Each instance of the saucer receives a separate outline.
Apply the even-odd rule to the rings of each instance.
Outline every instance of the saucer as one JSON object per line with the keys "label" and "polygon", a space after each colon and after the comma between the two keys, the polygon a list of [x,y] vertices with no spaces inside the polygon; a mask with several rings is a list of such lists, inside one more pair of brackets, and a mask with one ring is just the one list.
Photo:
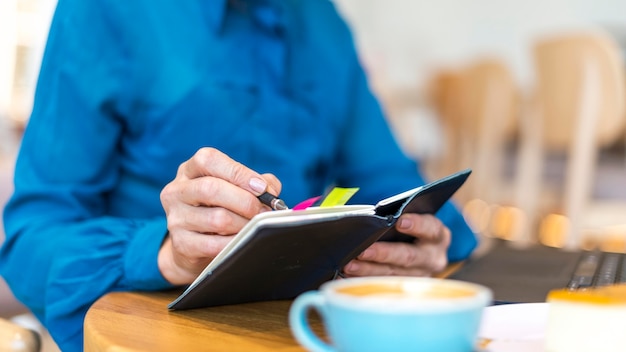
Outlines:
{"label": "saucer", "polygon": [[521,303],[517,304],[510,304],[491,306],[485,308],[479,332],[479,343],[481,352],[538,352],[543,351],[544,340],[548,317],[548,303]]}

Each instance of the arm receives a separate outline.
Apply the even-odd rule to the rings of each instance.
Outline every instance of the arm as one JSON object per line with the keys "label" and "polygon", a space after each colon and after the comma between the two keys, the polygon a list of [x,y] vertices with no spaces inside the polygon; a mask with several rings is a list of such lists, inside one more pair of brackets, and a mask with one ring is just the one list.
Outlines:
{"label": "arm", "polygon": [[[79,350],[82,346],[82,320],[89,306],[105,293],[122,290],[156,290],[189,283],[251,216],[266,209],[255,196],[266,189],[278,195],[281,185],[272,175],[260,175],[211,148],[202,149],[181,166],[174,180],[162,189],[175,173],[175,166],[188,155],[186,148],[171,152],[176,145],[163,144],[186,136],[172,132],[171,138],[155,137],[170,127],[133,112],[146,107],[145,94],[154,93],[154,86],[137,78],[163,72],[151,71],[160,63],[158,53],[150,57],[150,44],[164,44],[158,41],[138,41],[133,30],[144,32],[143,22],[128,24],[146,12],[141,9],[129,9],[129,4],[92,1],[60,0],[54,19],[40,75],[34,109],[21,148],[15,175],[15,192],[5,210],[6,240],[0,258],[0,271],[10,284],[17,297],[28,306],[47,327],[62,350]],[[182,83],[169,80],[157,103],[181,93]],[[258,191],[249,183],[252,178],[262,180]],[[125,40],[131,37],[134,51],[125,46]],[[136,58],[138,52],[145,56],[141,60]]]}
{"label": "arm", "polygon": [[171,287],[158,270],[156,257],[167,230],[164,213],[130,219],[111,214],[108,201],[119,177],[120,163],[120,138],[124,127],[116,115],[116,100],[125,93],[121,78],[126,74],[121,50],[116,44],[117,36],[111,25],[107,10],[98,6],[98,2],[60,1],[53,22],[40,74],[34,107],[22,144],[15,172],[15,192],[4,210],[4,221],[7,238],[0,256],[0,270],[15,294],[44,323],[62,350],[78,350],[82,348],[82,321],[87,308],[101,295],[114,290],[151,290]]}

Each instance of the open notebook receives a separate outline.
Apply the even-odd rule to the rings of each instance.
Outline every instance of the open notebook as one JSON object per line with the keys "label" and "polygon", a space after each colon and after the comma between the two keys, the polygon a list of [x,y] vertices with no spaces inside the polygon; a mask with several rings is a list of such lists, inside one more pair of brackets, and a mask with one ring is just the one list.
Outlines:
{"label": "open notebook", "polygon": [[398,218],[404,213],[436,213],[440,208],[462,185],[470,174],[470,170],[465,170],[450,176],[382,200],[375,205],[351,205],[327,207],[313,207],[298,211],[282,210],[258,214],[247,224],[204,270],[192,284],[168,307],[172,309],[183,309],[266,300],[290,299],[305,291],[318,288],[320,284],[337,276],[345,265],[377,240],[396,241],[411,241],[415,238],[397,232],[394,226]]}

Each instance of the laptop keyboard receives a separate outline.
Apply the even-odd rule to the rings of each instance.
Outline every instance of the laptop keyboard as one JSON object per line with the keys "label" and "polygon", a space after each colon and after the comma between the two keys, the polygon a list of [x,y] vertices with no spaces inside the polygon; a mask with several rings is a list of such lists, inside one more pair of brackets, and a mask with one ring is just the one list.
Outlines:
{"label": "laptop keyboard", "polygon": [[622,253],[617,253],[593,251],[583,253],[569,282],[566,288],[573,289],[579,289],[591,287],[605,286],[617,283],[622,283],[626,282],[626,254]]}
{"label": "laptop keyboard", "polygon": [[626,282],[626,256],[623,254],[598,251],[568,251],[539,244],[525,247],[512,246],[512,242],[494,239],[490,244],[488,250],[472,257],[457,271],[450,276],[451,279],[473,282],[492,288],[494,299],[494,304],[515,303],[545,302],[547,296],[552,290],[565,288],[580,289],[614,283]]}

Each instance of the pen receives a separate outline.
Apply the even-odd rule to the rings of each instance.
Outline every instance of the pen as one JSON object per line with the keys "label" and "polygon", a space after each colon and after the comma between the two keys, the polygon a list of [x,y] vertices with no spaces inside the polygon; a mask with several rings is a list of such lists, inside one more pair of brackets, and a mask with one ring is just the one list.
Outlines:
{"label": "pen", "polygon": [[285,210],[289,209],[283,200],[267,192],[264,193],[257,197],[262,203],[269,206],[274,210]]}

